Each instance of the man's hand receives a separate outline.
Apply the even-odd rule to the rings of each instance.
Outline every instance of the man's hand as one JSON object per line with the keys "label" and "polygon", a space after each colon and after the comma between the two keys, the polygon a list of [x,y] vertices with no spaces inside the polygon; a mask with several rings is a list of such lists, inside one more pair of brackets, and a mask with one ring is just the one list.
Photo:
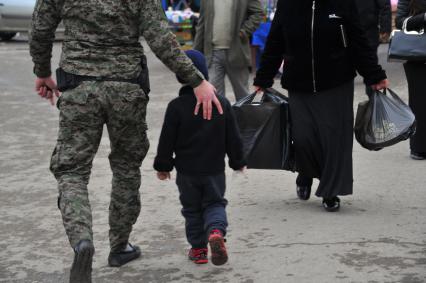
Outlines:
{"label": "man's hand", "polygon": [[385,89],[389,87],[389,83],[388,79],[385,79],[383,80],[378,83],[371,86],[373,89],[374,90],[381,90]]}
{"label": "man's hand", "polygon": [[194,112],[195,115],[198,115],[199,109],[202,104],[203,108],[203,118],[211,121],[212,113],[212,102],[214,104],[220,114],[223,114],[223,110],[221,105],[218,99],[215,94],[216,90],[213,85],[211,85],[208,81],[204,80],[198,87],[194,88],[195,95],[197,100],[197,103]]}
{"label": "man's hand", "polygon": [[171,179],[171,176],[170,172],[157,172],[157,175],[158,179],[163,181],[164,180]]}
{"label": "man's hand", "polygon": [[59,90],[57,88],[56,82],[51,78],[53,77],[48,77],[44,78],[37,78],[35,82],[35,90],[37,91],[38,95],[44,98],[49,100],[52,106],[55,105],[55,96],[58,97],[60,96]]}

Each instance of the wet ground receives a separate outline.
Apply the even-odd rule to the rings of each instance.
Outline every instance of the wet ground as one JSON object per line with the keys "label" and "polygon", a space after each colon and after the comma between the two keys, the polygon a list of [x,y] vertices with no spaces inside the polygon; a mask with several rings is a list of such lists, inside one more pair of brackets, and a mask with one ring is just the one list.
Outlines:
{"label": "wet ground", "polygon": [[[408,143],[404,142],[379,152],[370,152],[354,144],[354,166],[355,176],[354,195],[342,198],[342,207],[340,213],[325,213],[320,199],[314,198],[306,202],[298,201],[295,192],[295,175],[290,172],[249,170],[246,177],[236,175],[227,170],[230,227],[228,237],[230,262],[221,268],[211,265],[195,266],[186,259],[187,247],[176,187],[173,181],[162,183],[156,180],[152,165],[166,103],[176,95],[178,86],[172,74],[148,51],[151,72],[152,90],[148,113],[149,137],[152,145],[143,166],[142,211],[131,238],[132,242],[141,246],[143,253],[142,258],[119,269],[107,267],[108,245],[108,210],[111,175],[108,162],[109,142],[105,133],[95,161],[89,189],[94,221],[94,232],[96,252],[94,264],[94,282],[352,282],[426,282],[426,162],[411,160],[408,156]],[[0,43],[0,282],[66,282],[73,254],[67,241],[56,204],[57,191],[55,181],[48,169],[50,155],[56,140],[58,111],[40,99],[33,91],[32,65],[25,36],[6,43]],[[406,83],[401,64],[385,64],[394,90],[407,101]],[[355,108],[359,101],[366,99],[361,81],[357,81]],[[61,43],[55,43],[53,66],[57,65]],[[380,52],[381,61],[385,60],[386,46],[382,46]]]}

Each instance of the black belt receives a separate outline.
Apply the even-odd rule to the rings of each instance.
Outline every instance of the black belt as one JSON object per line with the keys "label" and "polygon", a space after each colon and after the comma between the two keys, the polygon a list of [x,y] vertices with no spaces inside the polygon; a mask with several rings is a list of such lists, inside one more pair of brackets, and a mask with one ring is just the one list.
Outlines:
{"label": "black belt", "polygon": [[118,82],[124,82],[134,84],[138,84],[148,96],[150,90],[149,73],[147,65],[146,57],[143,55],[141,62],[142,71],[137,78],[130,79],[110,78],[98,76],[87,76],[72,74],[65,71],[61,68],[57,68],[56,73],[58,90],[62,92],[75,88],[80,85],[84,81],[94,81],[103,82],[107,81]]}

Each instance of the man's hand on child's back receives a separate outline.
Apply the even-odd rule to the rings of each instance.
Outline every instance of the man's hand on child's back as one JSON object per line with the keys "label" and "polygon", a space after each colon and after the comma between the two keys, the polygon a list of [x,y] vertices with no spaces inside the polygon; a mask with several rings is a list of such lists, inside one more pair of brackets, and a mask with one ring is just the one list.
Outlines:
{"label": "man's hand on child's back", "polygon": [[171,176],[170,172],[157,172],[157,175],[158,179],[163,181],[164,180],[171,179]]}
{"label": "man's hand on child's back", "polygon": [[197,100],[197,103],[194,112],[195,115],[198,115],[199,109],[202,104],[203,108],[203,118],[211,121],[212,113],[212,105],[214,104],[220,114],[223,114],[223,110],[221,105],[218,99],[215,94],[216,90],[213,85],[208,82],[209,81],[204,80],[198,87],[194,88],[194,92]]}

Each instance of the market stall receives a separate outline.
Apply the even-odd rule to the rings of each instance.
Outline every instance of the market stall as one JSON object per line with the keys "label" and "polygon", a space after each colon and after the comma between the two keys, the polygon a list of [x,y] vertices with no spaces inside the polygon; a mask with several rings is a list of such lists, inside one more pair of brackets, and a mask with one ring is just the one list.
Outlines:
{"label": "market stall", "polygon": [[[199,16],[200,0],[162,0],[162,5],[165,10],[165,13],[169,23],[170,28],[176,36],[178,41],[182,46],[183,49],[191,49],[195,35],[195,29]],[[272,21],[275,11],[277,0],[260,0],[265,14],[264,20],[260,27],[253,35],[252,40],[253,52],[255,57],[260,55],[263,50],[270,27],[270,22]]]}
{"label": "market stall", "polygon": [[199,15],[197,12],[199,7],[199,1],[176,0],[172,1],[163,0],[163,7],[167,7],[165,13],[169,23],[169,27],[173,32],[175,34],[178,41],[182,46],[183,50],[192,48],[193,41],[195,36],[195,28],[198,21]]}

